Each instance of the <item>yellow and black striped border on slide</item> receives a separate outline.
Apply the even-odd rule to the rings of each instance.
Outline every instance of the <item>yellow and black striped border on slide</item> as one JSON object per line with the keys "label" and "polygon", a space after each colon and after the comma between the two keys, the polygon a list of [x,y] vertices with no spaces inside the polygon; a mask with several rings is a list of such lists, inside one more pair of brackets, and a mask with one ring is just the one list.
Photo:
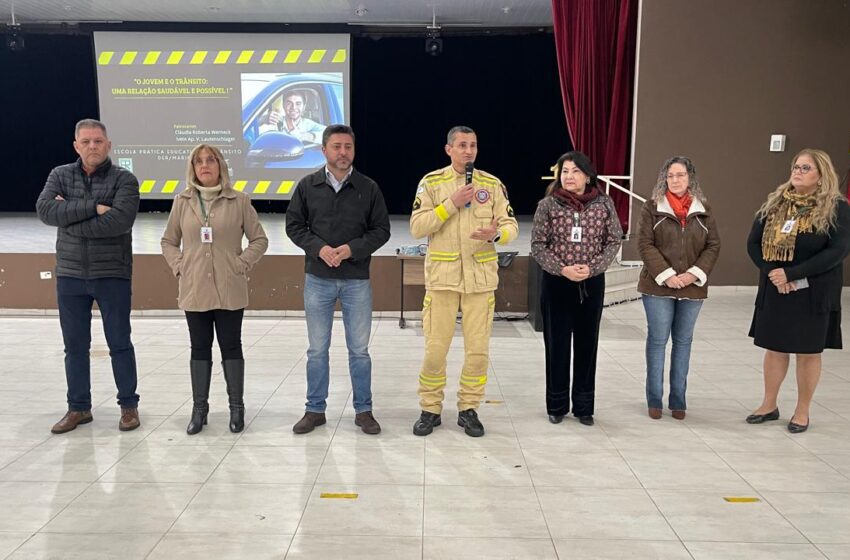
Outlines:
{"label": "yellow and black striped border on slide", "polygon": [[97,66],[110,66],[197,65],[256,64],[269,65],[278,64],[289,65],[302,63],[311,64],[330,63],[334,64],[345,63],[347,59],[347,49],[338,49],[334,50],[320,49],[305,50],[301,49],[291,49],[287,50],[229,50],[209,51],[205,50],[189,51],[103,51],[98,54]]}
{"label": "yellow and black striped border on slide", "polygon": [[[296,182],[293,180],[279,180],[275,181],[267,180],[238,180],[233,183],[233,188],[238,191],[256,195],[265,194],[288,195],[294,189]],[[148,179],[142,181],[140,185],[140,194],[175,194],[181,191],[185,188],[185,181],[181,180],[162,180]]]}

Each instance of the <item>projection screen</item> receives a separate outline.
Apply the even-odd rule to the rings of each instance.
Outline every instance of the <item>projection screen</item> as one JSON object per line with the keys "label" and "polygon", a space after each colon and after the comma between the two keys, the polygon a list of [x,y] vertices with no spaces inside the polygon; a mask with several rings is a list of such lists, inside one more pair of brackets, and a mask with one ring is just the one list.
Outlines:
{"label": "projection screen", "polygon": [[297,180],[324,164],[321,148],[321,133],[328,124],[349,122],[350,35],[340,34],[242,34],[96,32],[94,37],[101,120],[107,125],[114,162],[132,171],[138,177],[143,198],[171,198],[185,187],[186,162],[193,146],[203,142],[217,146],[225,156],[235,188],[260,199],[289,199]]}

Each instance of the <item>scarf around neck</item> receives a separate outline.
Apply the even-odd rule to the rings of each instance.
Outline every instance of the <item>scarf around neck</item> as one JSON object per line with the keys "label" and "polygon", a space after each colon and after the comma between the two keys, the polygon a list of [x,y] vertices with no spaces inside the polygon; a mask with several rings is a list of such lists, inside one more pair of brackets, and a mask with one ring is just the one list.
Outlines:
{"label": "scarf around neck", "polygon": [[552,191],[552,196],[571,208],[579,212],[583,211],[586,205],[599,196],[599,190],[594,186],[590,186],[586,188],[584,194],[578,195],[559,186]]}
{"label": "scarf around neck", "polygon": [[676,217],[681,223],[682,229],[686,226],[688,214],[693,198],[687,190],[681,197],[680,197],[667,190],[665,194],[668,202],[673,210]]}
{"label": "scarf around neck", "polygon": [[[801,195],[794,192],[789,188],[782,193],[782,199],[766,217],[762,238],[762,255],[765,261],[780,261],[787,262],[793,260],[797,233],[808,233],[813,231],[813,225],[812,212],[817,204],[816,194]],[[793,219],[793,225],[787,233],[782,231],[786,224]]]}

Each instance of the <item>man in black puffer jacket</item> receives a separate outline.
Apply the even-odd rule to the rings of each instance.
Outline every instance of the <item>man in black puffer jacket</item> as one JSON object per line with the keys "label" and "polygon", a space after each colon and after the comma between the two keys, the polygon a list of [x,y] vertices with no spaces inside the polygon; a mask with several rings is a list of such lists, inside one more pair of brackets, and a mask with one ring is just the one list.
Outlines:
{"label": "man in black puffer jacket", "polygon": [[57,301],[65,349],[65,369],[67,384],[68,413],[51,429],[53,433],[64,433],[92,420],[90,382],[91,311],[95,300],[101,312],[121,409],[120,431],[128,431],[139,427],[136,360],[131,338],[130,316],[132,261],[132,228],[139,206],[139,183],[132,173],[111,163],[109,156],[111,146],[104,124],[94,119],[84,119],[76,124],[74,147],[80,157],[75,163],[59,166],[52,170],[36,204],[38,216],[45,224],[58,227],[56,250]]}

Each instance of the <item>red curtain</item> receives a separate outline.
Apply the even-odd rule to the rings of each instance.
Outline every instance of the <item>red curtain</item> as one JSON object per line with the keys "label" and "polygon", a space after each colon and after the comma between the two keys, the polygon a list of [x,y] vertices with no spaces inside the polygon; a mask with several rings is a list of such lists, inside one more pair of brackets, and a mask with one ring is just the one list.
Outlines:
{"label": "red curtain", "polygon": [[[626,175],[628,167],[638,13],[638,0],[552,0],[555,41],[564,107],[570,137],[575,148],[587,154],[601,175]],[[628,226],[629,196],[614,189],[610,191],[625,231]]]}

